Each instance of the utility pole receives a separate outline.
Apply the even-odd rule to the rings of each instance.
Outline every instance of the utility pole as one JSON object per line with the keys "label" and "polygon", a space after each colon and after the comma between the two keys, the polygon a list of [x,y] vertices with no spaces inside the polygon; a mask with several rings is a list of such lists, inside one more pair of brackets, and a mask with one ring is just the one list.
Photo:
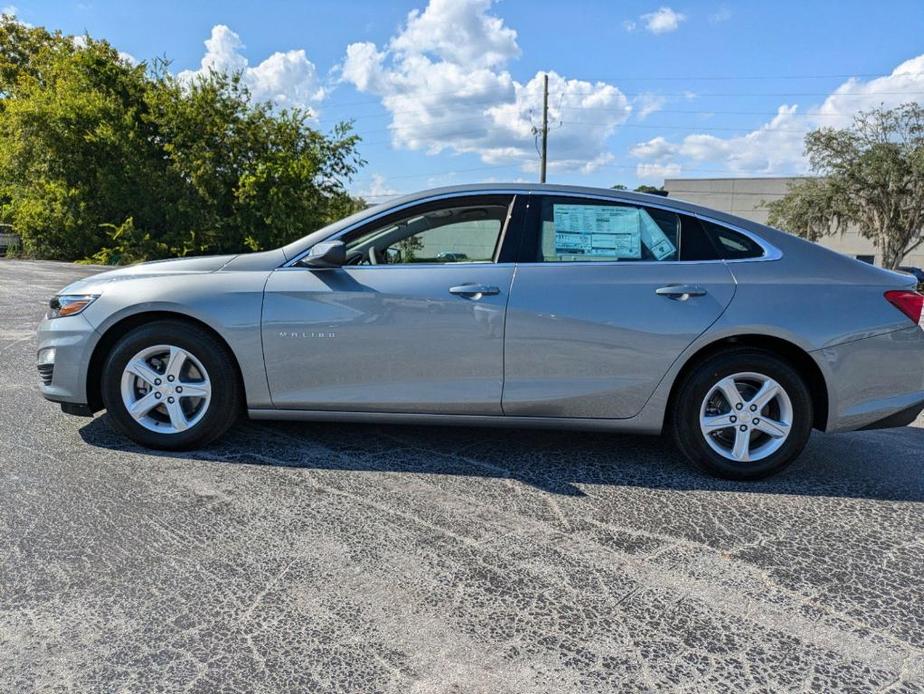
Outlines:
{"label": "utility pole", "polygon": [[548,74],[545,72],[543,84],[543,106],[542,129],[541,152],[540,175],[540,183],[546,183],[547,153],[548,129]]}

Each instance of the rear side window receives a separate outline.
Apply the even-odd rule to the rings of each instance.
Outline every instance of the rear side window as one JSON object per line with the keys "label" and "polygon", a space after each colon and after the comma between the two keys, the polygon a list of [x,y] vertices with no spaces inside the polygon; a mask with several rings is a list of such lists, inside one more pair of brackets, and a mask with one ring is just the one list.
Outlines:
{"label": "rear side window", "polygon": [[560,198],[547,196],[542,199],[534,224],[538,229],[534,254],[528,251],[525,260],[536,262],[570,262],[695,261],[756,258],[763,255],[763,249],[754,241],[745,235],[709,221],[663,209],[577,198]]}
{"label": "rear side window", "polygon": [[602,202],[546,198],[542,202],[539,260],[543,262],[677,260],[679,225],[676,215],[661,215],[657,218],[643,208]]}

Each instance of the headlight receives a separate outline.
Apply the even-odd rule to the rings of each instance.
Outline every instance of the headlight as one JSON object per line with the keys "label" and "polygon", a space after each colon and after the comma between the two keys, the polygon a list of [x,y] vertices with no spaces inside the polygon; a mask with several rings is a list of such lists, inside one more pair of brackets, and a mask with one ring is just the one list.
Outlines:
{"label": "headlight", "polygon": [[45,317],[49,319],[76,315],[80,313],[98,298],[98,295],[59,295],[52,298],[49,302],[49,310]]}

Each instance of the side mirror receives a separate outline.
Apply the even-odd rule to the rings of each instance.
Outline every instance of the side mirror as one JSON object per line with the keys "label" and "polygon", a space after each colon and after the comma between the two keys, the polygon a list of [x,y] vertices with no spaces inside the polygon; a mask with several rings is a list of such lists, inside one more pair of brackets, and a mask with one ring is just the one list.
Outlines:
{"label": "side mirror", "polygon": [[340,240],[320,242],[311,248],[308,255],[299,263],[307,267],[320,268],[329,268],[340,267],[346,263],[346,252],[344,243]]}

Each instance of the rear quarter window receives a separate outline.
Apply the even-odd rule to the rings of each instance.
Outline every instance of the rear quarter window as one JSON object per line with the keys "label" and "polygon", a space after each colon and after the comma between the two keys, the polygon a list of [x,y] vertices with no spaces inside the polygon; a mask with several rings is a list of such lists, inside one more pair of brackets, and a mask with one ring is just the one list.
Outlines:
{"label": "rear quarter window", "polygon": [[764,252],[761,246],[756,242],[743,234],[715,223],[700,219],[704,230],[717,250],[720,258],[730,260],[757,258],[763,256]]}

